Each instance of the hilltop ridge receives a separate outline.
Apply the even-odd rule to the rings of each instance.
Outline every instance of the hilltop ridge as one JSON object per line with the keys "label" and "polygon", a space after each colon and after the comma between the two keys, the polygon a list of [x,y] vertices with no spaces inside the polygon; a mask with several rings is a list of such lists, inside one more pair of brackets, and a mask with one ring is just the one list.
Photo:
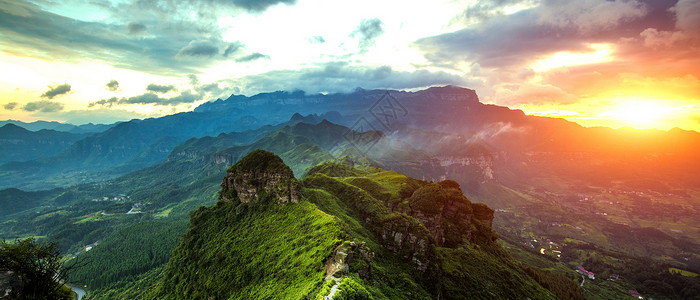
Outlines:
{"label": "hilltop ridge", "polygon": [[[525,294],[541,299],[555,299],[554,295],[529,275],[495,243],[496,237],[490,226],[494,212],[482,204],[473,204],[463,196],[458,184],[453,181],[431,183],[372,167],[355,167],[337,162],[328,162],[312,170],[306,178],[297,182],[288,166],[274,153],[255,149],[231,167],[223,181],[218,204],[210,207],[201,207],[190,214],[191,225],[174,252],[158,281],[142,295],[148,299],[183,299],[200,298],[223,299],[335,299],[439,299],[471,299],[516,298]],[[294,192],[297,183],[300,197],[295,201],[284,201],[284,196]],[[575,292],[576,284],[564,278],[559,284],[569,284]],[[352,176],[338,176],[338,169]]]}

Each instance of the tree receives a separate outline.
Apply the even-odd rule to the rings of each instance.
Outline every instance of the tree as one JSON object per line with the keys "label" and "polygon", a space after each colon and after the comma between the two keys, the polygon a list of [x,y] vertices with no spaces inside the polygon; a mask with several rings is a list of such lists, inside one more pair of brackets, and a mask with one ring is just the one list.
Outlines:
{"label": "tree", "polygon": [[32,238],[22,240],[18,239],[14,243],[10,243],[4,240],[0,243],[0,270],[5,271],[12,271],[21,276],[24,284],[23,294],[25,299],[71,299],[71,295],[65,292],[63,281],[66,278],[67,274],[75,265],[71,265],[67,266],[62,263],[59,248],[54,242],[39,244]]}

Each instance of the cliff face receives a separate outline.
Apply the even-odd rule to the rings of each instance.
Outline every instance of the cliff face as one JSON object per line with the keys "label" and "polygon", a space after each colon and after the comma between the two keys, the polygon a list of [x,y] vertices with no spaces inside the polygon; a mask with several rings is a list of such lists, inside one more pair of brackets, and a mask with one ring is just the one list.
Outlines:
{"label": "cliff face", "polygon": [[228,169],[227,175],[224,179],[222,185],[222,189],[219,195],[219,201],[230,201],[237,198],[244,203],[248,203],[255,200],[264,195],[270,195],[274,197],[279,204],[294,203],[298,203],[300,198],[300,191],[298,182],[295,178],[290,168],[284,164],[280,158],[274,154],[263,150],[256,150]]}
{"label": "cliff face", "polygon": [[494,215],[492,210],[485,205],[471,203],[463,194],[458,183],[451,180],[446,180],[441,182],[428,184],[419,188],[407,199],[403,205],[399,205],[397,209],[418,220],[427,228],[435,239],[437,246],[446,247],[454,247],[473,242],[472,235],[473,231],[478,230],[473,221],[477,220],[489,226],[487,230],[491,230],[491,226]]}

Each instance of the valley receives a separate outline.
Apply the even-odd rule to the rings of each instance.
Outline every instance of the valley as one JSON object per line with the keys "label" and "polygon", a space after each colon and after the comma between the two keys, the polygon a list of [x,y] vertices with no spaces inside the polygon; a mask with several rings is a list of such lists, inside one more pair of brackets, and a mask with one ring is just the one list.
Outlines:
{"label": "valley", "polygon": [[[288,262],[304,281],[297,282],[279,266],[253,260],[242,272],[224,270],[236,289],[256,299],[287,292],[290,298],[312,297],[328,289],[361,291],[376,298],[414,296],[457,299],[467,286],[474,298],[520,298],[516,291],[540,293],[542,298],[579,299],[630,298],[630,290],[658,299],[691,299],[700,292],[699,279],[691,275],[700,272],[700,225],[696,217],[700,203],[700,185],[697,177],[700,134],[683,131],[638,131],[586,128],[561,120],[527,116],[518,111],[481,104],[471,90],[445,86],[416,92],[360,91],[352,94],[307,96],[316,106],[298,106],[303,94],[263,94],[250,98],[266,104],[243,106],[244,96],[208,103],[188,114],[122,123],[79,141],[57,155],[0,166],[7,176],[3,186],[19,186],[0,191],[0,238],[8,240],[30,237],[58,242],[65,257],[84,264],[69,278],[87,291],[86,299],[119,297],[176,298],[166,287],[176,287],[191,296],[218,292],[214,264],[239,265],[244,257],[268,257],[271,261]],[[222,180],[228,169],[259,148],[276,154],[299,182],[303,202],[288,205],[245,205],[223,200]],[[408,205],[415,192],[407,186],[442,184],[446,189],[452,181],[471,204],[482,203],[493,212],[490,220],[473,224],[476,229],[488,222],[489,231],[471,231],[453,224],[443,225],[456,231],[434,227],[439,221],[424,216],[434,203],[428,201],[421,215],[414,212],[419,202]],[[403,254],[417,259],[420,272],[400,255],[403,248],[391,244],[372,220],[392,219],[391,214],[403,215],[427,228],[426,239],[436,243],[433,253]],[[362,243],[378,256],[368,263],[380,273],[368,277],[360,266],[324,285],[325,271],[319,269],[327,258],[337,256],[342,246],[362,257]],[[389,92],[401,103],[408,115],[381,124],[367,109]],[[435,289],[420,268],[425,254],[442,264],[436,271],[442,283]],[[206,244],[206,256],[198,257],[181,245],[183,236],[194,246]],[[34,165],[49,172],[39,178],[13,166]],[[353,204],[343,193],[357,190],[367,202]],[[115,136],[125,145],[118,154],[106,150]],[[190,231],[197,221],[207,225],[203,231],[212,241]],[[278,244],[258,239],[247,231],[279,238]],[[577,265],[596,274],[583,283]],[[259,121],[242,125],[237,122],[250,114]],[[372,127],[353,127],[362,116]],[[438,111],[434,101],[444,101],[450,109]],[[463,245],[453,232],[470,235]],[[234,109],[235,115],[219,120],[226,109]],[[634,143],[636,152],[628,155],[622,149]],[[240,256],[225,256],[224,244]],[[262,110],[265,105],[288,112],[283,119],[280,110]],[[190,276],[197,268],[209,275]],[[234,236],[253,243],[249,248]],[[91,174],[72,181],[74,174]],[[603,148],[599,141],[614,139]],[[430,114],[443,114],[441,121]],[[291,232],[305,235],[286,237]],[[243,196],[239,190],[231,199]]]}

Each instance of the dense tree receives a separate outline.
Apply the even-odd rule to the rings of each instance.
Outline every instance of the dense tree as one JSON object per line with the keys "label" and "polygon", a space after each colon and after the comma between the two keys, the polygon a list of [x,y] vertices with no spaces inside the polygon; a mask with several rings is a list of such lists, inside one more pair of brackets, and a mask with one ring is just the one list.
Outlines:
{"label": "dense tree", "polygon": [[12,271],[21,276],[24,286],[23,294],[25,299],[70,299],[72,298],[69,292],[67,293],[62,282],[74,265],[66,266],[62,263],[59,248],[54,242],[40,244],[31,238],[22,240],[18,239],[14,243],[10,243],[4,240],[0,243],[0,270],[5,271]]}

